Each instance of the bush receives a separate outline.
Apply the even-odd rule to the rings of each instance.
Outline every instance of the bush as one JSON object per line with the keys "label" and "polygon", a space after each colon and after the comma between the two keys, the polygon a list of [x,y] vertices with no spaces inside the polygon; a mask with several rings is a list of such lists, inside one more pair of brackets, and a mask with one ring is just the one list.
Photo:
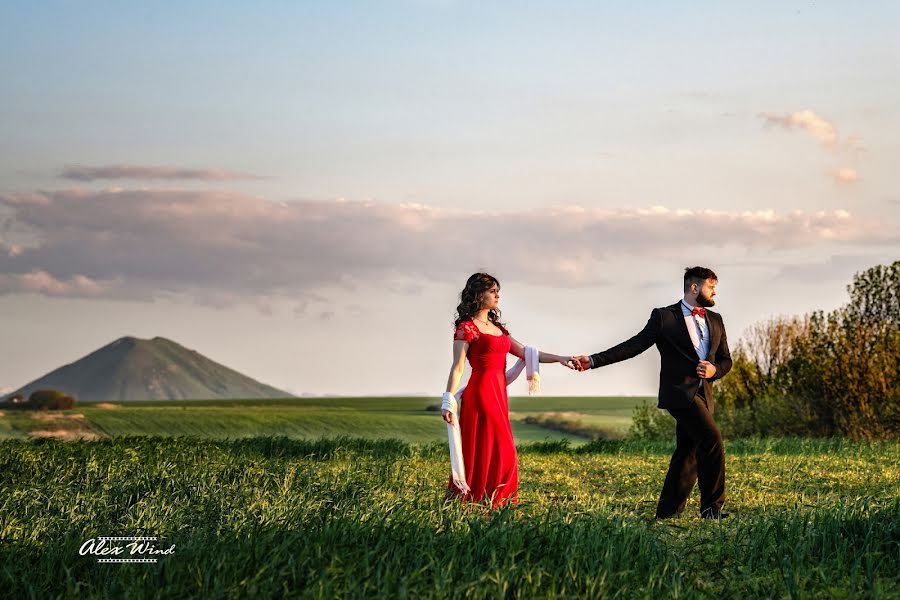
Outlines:
{"label": "bush", "polygon": [[61,391],[50,389],[41,389],[33,392],[29,397],[25,407],[37,410],[64,410],[73,408],[75,404],[75,399]]}
{"label": "bush", "polygon": [[650,440],[674,440],[676,423],[674,418],[666,411],[657,408],[644,400],[640,406],[635,407],[630,428],[628,434],[628,439]]}

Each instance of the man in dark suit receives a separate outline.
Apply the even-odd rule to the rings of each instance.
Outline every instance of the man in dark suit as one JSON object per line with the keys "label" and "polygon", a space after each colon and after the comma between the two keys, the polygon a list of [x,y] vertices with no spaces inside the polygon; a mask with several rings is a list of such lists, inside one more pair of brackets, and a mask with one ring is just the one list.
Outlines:
{"label": "man in dark suit", "polygon": [[633,358],[655,344],[661,356],[661,368],[659,382],[658,407],[667,410],[676,420],[676,447],[671,459],[656,511],[657,518],[669,518],[683,512],[692,489],[698,481],[701,494],[701,517],[721,519],[729,515],[722,511],[725,498],[725,464],[723,438],[713,418],[714,403],[712,382],[723,377],[730,370],[732,363],[723,322],[719,314],[707,309],[715,305],[717,275],[710,269],[699,266],[685,269],[683,299],[673,305],[653,310],[644,329],[631,338],[607,350],[588,356],[573,357],[578,370],[585,371]]}

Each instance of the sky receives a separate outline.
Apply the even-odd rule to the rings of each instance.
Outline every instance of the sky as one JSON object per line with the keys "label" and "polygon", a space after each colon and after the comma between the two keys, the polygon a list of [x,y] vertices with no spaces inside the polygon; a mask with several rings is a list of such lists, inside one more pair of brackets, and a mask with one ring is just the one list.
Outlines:
{"label": "sky", "polygon": [[[858,270],[900,259],[900,195],[896,172],[900,149],[900,8],[896,2],[656,2],[630,6],[591,2],[491,2],[410,0],[389,2],[8,2],[0,6],[0,389],[13,390],[122,336],[167,337],[265,383],[298,395],[441,395],[451,364],[454,309],[468,274],[487,270],[500,280],[502,317],[515,339],[557,354],[593,353],[608,348],[641,330],[652,308],[677,301],[685,266],[708,266],[719,275],[717,302],[733,348],[749,326],[772,317],[833,309],[847,302],[846,286]],[[542,374],[546,395],[656,395],[659,356],[653,349],[632,360],[583,374],[544,364]],[[513,383],[510,394],[525,395],[525,381]]]}

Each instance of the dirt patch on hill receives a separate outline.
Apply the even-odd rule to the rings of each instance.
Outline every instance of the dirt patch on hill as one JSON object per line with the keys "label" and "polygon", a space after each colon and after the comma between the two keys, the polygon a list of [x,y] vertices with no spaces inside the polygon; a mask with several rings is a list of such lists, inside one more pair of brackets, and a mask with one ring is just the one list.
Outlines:
{"label": "dirt patch on hill", "polygon": [[43,421],[49,421],[68,420],[83,421],[86,417],[82,414],[78,413],[70,414],[66,414],[55,412],[36,412],[31,414],[32,420]]}
{"label": "dirt patch on hill", "polygon": [[84,415],[79,413],[67,414],[56,412],[41,412],[31,414],[32,420],[41,423],[44,428],[32,430],[27,433],[33,438],[54,438],[66,441],[81,439],[90,440],[99,439],[106,436],[90,426]]}
{"label": "dirt patch on hill", "polygon": [[79,440],[77,439],[93,440],[100,439],[102,436],[91,430],[86,430],[57,429],[55,430],[35,430],[28,433],[32,438],[54,438],[66,441]]}
{"label": "dirt patch on hill", "polygon": [[121,408],[121,405],[106,402],[96,403],[98,404],[93,405],[95,408],[112,410]]}
{"label": "dirt patch on hill", "polygon": [[585,423],[583,419],[585,415],[575,412],[546,412],[533,416],[525,417],[522,422],[552,430],[563,432],[592,440],[597,439],[620,439],[624,436],[619,432],[609,429]]}

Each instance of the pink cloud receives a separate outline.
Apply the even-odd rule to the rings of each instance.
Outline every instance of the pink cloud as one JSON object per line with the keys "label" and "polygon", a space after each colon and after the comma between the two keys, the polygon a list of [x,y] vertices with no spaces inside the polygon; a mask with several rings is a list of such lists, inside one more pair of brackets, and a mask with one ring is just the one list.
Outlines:
{"label": "pink cloud", "polygon": [[102,284],[82,275],[75,275],[64,281],[53,276],[45,271],[35,270],[27,273],[13,274],[0,273],[0,294],[15,293],[35,293],[48,296],[71,297],[100,297],[106,295],[108,289]]}
{"label": "pink cloud", "polygon": [[798,112],[779,114],[762,112],[758,115],[768,124],[779,126],[787,130],[800,129],[808,133],[828,149],[832,149],[836,146],[838,137],[834,124],[820,116],[811,110],[803,110]]}
{"label": "pink cloud", "polygon": [[856,169],[851,167],[842,167],[840,168],[832,169],[829,173],[837,184],[850,184],[858,182],[860,178]]}
{"label": "pink cloud", "polygon": [[[504,278],[565,288],[605,284],[612,264],[641,258],[653,261],[658,256],[689,261],[698,255],[737,255],[840,244],[858,245],[897,244],[900,228],[840,211],[805,212],[685,210],[666,207],[601,209],[567,206],[509,212],[451,210],[423,205],[341,201],[274,202],[244,194],[210,191],[60,191],[31,194],[0,194],[0,205],[12,210],[11,224],[31,237],[14,256],[0,252],[0,293],[31,293],[144,300],[185,294],[204,304],[224,306],[258,297],[288,297],[299,303],[322,289],[366,283],[394,289],[399,281],[441,281],[485,266],[498,271]],[[686,231],[703,232],[687,242]]]}
{"label": "pink cloud", "polygon": [[[798,112],[779,114],[762,112],[758,114],[767,124],[781,127],[787,130],[792,130],[796,129],[805,131],[817,140],[828,151],[838,153],[855,161],[866,151],[861,137],[857,135],[850,135],[841,142],[834,124],[811,110],[803,110]],[[851,184],[858,181],[859,177],[856,169],[852,167],[831,168],[827,173],[837,184]]]}

